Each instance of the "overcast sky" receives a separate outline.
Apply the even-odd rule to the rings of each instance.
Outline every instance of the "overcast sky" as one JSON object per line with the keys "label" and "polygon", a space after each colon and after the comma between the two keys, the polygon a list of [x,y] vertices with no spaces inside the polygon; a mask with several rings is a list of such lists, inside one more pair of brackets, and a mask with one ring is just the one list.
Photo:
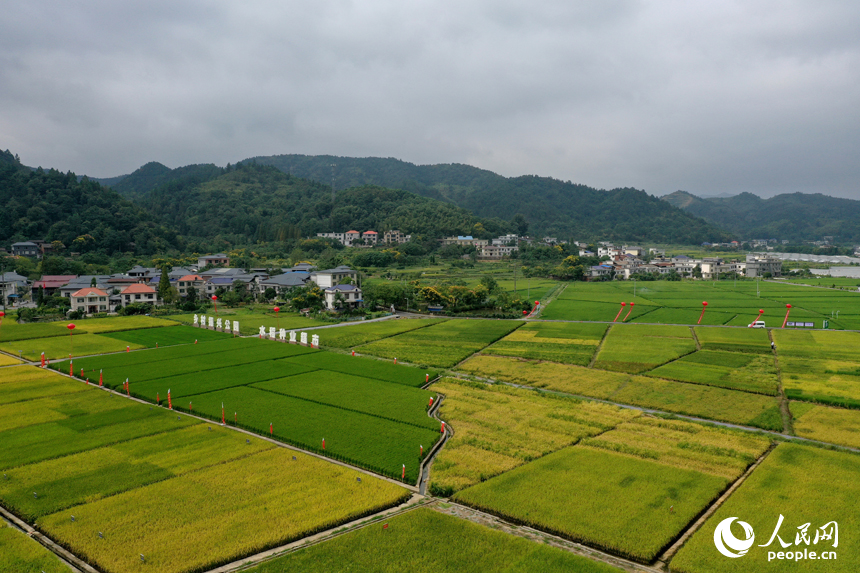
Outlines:
{"label": "overcast sky", "polygon": [[127,173],[154,159],[172,168],[193,163],[225,164],[253,156],[292,153],[395,157],[415,163],[467,163],[506,175],[537,174],[602,188],[633,186],[659,196],[680,189],[704,195],[750,191],[764,196],[799,191],[860,198],[860,1],[736,1],[519,0],[207,1],[155,0],[123,1],[30,0],[4,3],[0,20],[0,148],[19,154],[23,162],[102,178]]}

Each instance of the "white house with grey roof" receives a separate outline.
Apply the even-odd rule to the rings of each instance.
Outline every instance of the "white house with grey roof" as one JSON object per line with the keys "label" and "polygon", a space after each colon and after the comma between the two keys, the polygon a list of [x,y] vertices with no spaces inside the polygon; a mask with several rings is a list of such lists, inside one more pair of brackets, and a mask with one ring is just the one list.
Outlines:
{"label": "white house with grey roof", "polygon": [[338,308],[355,308],[363,302],[361,289],[354,285],[337,285],[324,289],[325,307],[330,310],[334,310]]}

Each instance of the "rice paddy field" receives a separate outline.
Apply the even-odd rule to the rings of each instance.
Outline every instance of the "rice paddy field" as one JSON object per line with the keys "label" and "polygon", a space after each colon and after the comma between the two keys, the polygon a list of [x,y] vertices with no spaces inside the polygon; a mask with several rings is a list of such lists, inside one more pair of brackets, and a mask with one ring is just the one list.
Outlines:
{"label": "rice paddy field", "polygon": [[67,573],[71,570],[66,564],[62,562],[51,552],[36,541],[30,538],[24,533],[11,527],[4,522],[0,520],[0,570],[12,572],[24,572]]}
{"label": "rice paddy field", "polygon": [[357,347],[356,352],[392,359],[396,358],[411,363],[445,368],[453,366],[524,324],[519,321],[468,319],[452,319],[432,326],[411,331]]}
{"label": "rice paddy field", "polygon": [[[0,454],[0,502],[103,571],[130,571],[141,566],[140,554],[145,555],[147,570],[167,572],[193,571],[207,568],[388,507],[405,499],[407,492],[396,485],[304,454],[290,451],[258,438],[249,439],[234,431],[123,398],[76,381],[84,392],[68,393],[58,384],[58,394],[9,402],[0,411],[0,440],[5,445]],[[64,381],[58,374],[22,365],[26,369]],[[1,529],[0,544],[14,544]],[[16,558],[11,549],[0,560]],[[51,412],[40,419],[31,415],[37,412]]]}
{"label": "rice paddy field", "polygon": [[[857,492],[856,477],[860,469],[860,456],[852,453],[836,452],[814,447],[785,443],[776,447],[727,501],[704,524],[680,550],[670,564],[671,571],[681,573],[741,573],[806,571],[815,572],[852,572],[860,569],[860,554],[856,540],[860,522],[860,515],[857,511]],[[713,546],[716,525],[731,516],[750,524],[755,534],[755,542],[746,555],[736,559],[722,557]],[[768,552],[793,552],[812,552],[835,551],[838,558],[830,560],[768,559]],[[833,521],[838,526],[838,547],[835,538],[814,542],[817,532],[833,531]],[[778,532],[785,545],[772,537],[781,514],[785,518]],[[804,524],[808,524],[808,543],[798,537]],[[735,525],[732,529],[735,536],[744,539],[741,528]]]}
{"label": "rice paddy field", "polygon": [[329,328],[317,331],[321,338],[321,346],[343,349],[348,349],[410,331],[435,325],[447,319],[387,319],[389,320],[366,323],[361,322],[348,324],[335,328]]}
{"label": "rice paddy field", "polygon": [[609,331],[597,356],[595,367],[600,369],[633,373],[643,372],[696,351],[696,343],[690,328],[681,326],[637,325],[613,325]]}
{"label": "rice paddy field", "polygon": [[582,438],[598,434],[639,415],[636,411],[598,403],[513,388],[502,385],[490,385],[449,378],[432,386],[433,390],[444,395],[440,415],[455,432],[435,459],[432,467],[430,490],[435,494],[448,497],[458,490],[473,485],[559,449],[576,443]]}
{"label": "rice paddy field", "polygon": [[652,561],[690,522],[758,457],[768,448],[769,440],[685,422],[661,420],[641,417],[626,423],[595,438],[583,440],[582,444],[566,448],[457,493],[455,500],[516,521],[644,562]]}
{"label": "rice paddy field", "polygon": [[[816,328],[822,328],[825,318],[835,329],[860,329],[860,293],[795,285],[784,282],[743,280],[709,282],[631,281],[622,281],[587,283],[571,283],[560,296],[542,311],[541,318],[560,320],[613,321],[622,303],[635,302],[634,310],[626,320],[636,322],[682,324],[693,325],[698,322],[705,300],[709,304],[700,324],[743,326],[749,324],[758,314],[759,309],[766,310],[763,318],[769,327],[781,326],[786,310],[786,304],[792,305],[789,321],[813,322]],[[628,314],[627,307],[619,320]]]}
{"label": "rice paddy field", "polygon": [[[221,421],[223,415],[226,422],[332,458],[345,461],[397,479],[403,477],[411,483],[418,479],[422,447],[428,452],[440,437],[440,423],[427,416],[427,405],[435,393],[419,389],[431,373],[406,365],[332,353],[301,346],[251,338],[237,339],[227,337],[209,342],[73,360],[73,372],[96,381],[101,375],[105,384],[121,392],[127,379],[129,394],[150,402],[165,405],[169,390],[172,408]],[[69,364],[65,361],[52,365],[64,373]]]}
{"label": "rice paddy field", "polygon": [[[767,548],[754,547],[743,559],[722,558],[713,545],[713,530],[724,515],[752,523],[760,545],[766,542],[780,513],[786,516],[781,538],[792,541],[798,527],[811,522],[810,531],[837,520],[843,535],[837,568],[824,568],[819,560],[803,562],[809,571],[855,571],[860,564],[855,544],[858,455],[835,448],[860,448],[860,333],[841,331],[728,328],[714,325],[746,325],[763,307],[769,327],[780,325],[788,302],[794,319],[831,320],[831,328],[860,327],[860,313],[851,310],[858,293],[767,282],[737,283],[638,283],[634,298],[631,283],[567,284],[561,297],[544,310],[601,322],[512,321],[475,319],[404,319],[344,325],[318,330],[324,350],[208,331],[169,320],[133,317],[79,320],[72,342],[64,323],[2,324],[0,349],[35,361],[43,351],[55,361],[48,370],[22,364],[5,353],[0,360],[0,503],[102,571],[198,572],[366,516],[367,526],[257,566],[259,572],[319,570],[497,571],[613,571],[610,566],[470,522],[448,504],[408,511],[383,523],[371,517],[412,495],[395,482],[419,483],[422,462],[441,436],[439,418],[447,423],[449,438],[430,465],[428,492],[540,530],[637,562],[651,563],[762,454],[765,459],[669,563],[671,572],[794,571],[797,564],[767,560]],[[29,559],[48,572],[54,564],[18,546],[19,533],[0,527],[0,570],[27,570]],[[784,442],[774,448],[765,434],[672,418],[672,413],[790,434],[830,444],[827,449]],[[275,322],[275,316],[241,309],[230,314],[256,335],[252,320]],[[282,316],[283,329],[329,324],[297,316]],[[441,399],[436,418],[428,416],[428,401]],[[710,301],[701,325],[697,325],[702,300]],[[560,292],[559,284],[549,281],[538,288]]]}
{"label": "rice paddy field", "polygon": [[621,573],[620,569],[596,562],[547,545],[539,544],[426,508],[419,508],[382,522],[378,522],[325,543],[300,550],[248,570],[250,573],[325,572],[370,571],[384,573],[401,573],[406,570],[416,573],[455,573],[492,571],[502,573],[558,572],[571,573]]}
{"label": "rice paddy field", "polygon": [[588,365],[608,327],[604,324],[576,323],[531,322],[525,325],[483,350],[483,354],[509,356],[573,364],[584,366]]}
{"label": "rice paddy field", "polygon": [[832,443],[855,448],[860,448],[860,411],[853,409],[837,408],[805,402],[791,402],[790,408],[794,419],[793,424],[795,432],[799,436],[828,443]]}
{"label": "rice paddy field", "polygon": [[650,376],[697,384],[701,384],[774,396],[777,394],[778,386],[777,370],[772,356],[757,354],[746,354],[738,352],[712,351],[703,350],[682,357],[652,370],[646,373]]}
{"label": "rice paddy field", "polygon": [[829,332],[823,331],[805,332],[774,330],[773,336],[777,348],[785,393],[791,399],[817,402],[851,408],[860,408],[860,333],[852,332]]}
{"label": "rice paddy field", "polygon": [[477,355],[458,367],[463,372],[511,383],[528,385],[533,387],[649,408],[675,413],[751,426],[769,430],[782,431],[783,423],[777,398],[704,385],[599,370],[570,365],[491,356]]}

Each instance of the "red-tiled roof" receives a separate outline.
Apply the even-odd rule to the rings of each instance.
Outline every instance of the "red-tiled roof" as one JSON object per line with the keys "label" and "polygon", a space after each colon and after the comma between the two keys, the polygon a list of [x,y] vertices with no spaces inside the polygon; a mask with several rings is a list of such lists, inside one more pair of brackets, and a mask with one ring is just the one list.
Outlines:
{"label": "red-tiled roof", "polygon": [[124,289],[121,294],[151,294],[156,292],[154,288],[143,284],[134,284]]}
{"label": "red-tiled roof", "polygon": [[365,235],[370,234],[374,234],[374,235],[378,234],[377,232],[370,230],[372,231],[367,231],[364,233]]}
{"label": "red-tiled roof", "polygon": [[39,280],[34,282],[33,287],[37,289],[40,287],[47,288],[58,288],[67,284],[73,279],[77,277],[77,275],[45,275]]}
{"label": "red-tiled roof", "polygon": [[92,295],[93,296],[109,296],[106,292],[94,287],[87,287],[76,292],[71,295],[73,297],[84,297]]}
{"label": "red-tiled roof", "polygon": [[181,281],[203,281],[206,279],[204,279],[198,275],[192,274],[183,277],[178,280]]}
{"label": "red-tiled roof", "polygon": [[352,230],[348,231],[347,230],[347,234],[358,234],[358,231]]}

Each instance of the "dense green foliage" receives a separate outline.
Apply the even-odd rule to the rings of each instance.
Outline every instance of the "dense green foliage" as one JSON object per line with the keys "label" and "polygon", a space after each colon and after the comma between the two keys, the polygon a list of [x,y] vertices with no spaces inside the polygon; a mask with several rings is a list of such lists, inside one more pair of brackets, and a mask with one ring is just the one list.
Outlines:
{"label": "dense green foliage", "polygon": [[74,173],[63,174],[56,170],[28,169],[18,162],[7,152],[0,152],[0,204],[4,205],[0,213],[0,242],[11,243],[36,239],[61,242],[60,250],[66,248],[75,252],[100,252],[108,254],[130,251],[140,254],[163,253],[184,247],[175,232],[162,224],[141,208],[122,198],[114,191],[86,178],[79,181]]}
{"label": "dense green foliage", "polygon": [[[824,236],[834,236],[838,242],[855,242],[860,240],[860,230],[856,225],[860,212],[860,201],[817,194],[794,193],[777,195],[768,199],[763,199],[751,193],[743,193],[730,197],[702,199],[684,191],[678,191],[662,198],[667,202],[707,221],[750,239],[768,239],[773,238],[801,242],[805,240],[819,240]],[[796,251],[796,246],[788,245],[785,250]]]}
{"label": "dense green foliage", "polygon": [[151,190],[140,200],[142,205],[169,224],[175,225],[182,234],[200,240],[223,240],[235,244],[263,241],[287,241],[321,232],[357,230],[361,231],[398,229],[405,233],[433,238],[445,235],[470,233],[478,223],[490,233],[507,233],[512,227],[503,221],[482,221],[464,209],[413,194],[407,191],[368,186],[338,192],[333,208],[330,186],[291,176],[271,167],[251,163],[238,166],[211,180],[200,182],[193,178],[173,180]]}
{"label": "dense green foliage", "polygon": [[256,157],[249,161],[272,165],[287,173],[326,183],[331,182],[331,164],[335,164],[335,187],[339,189],[363,185],[377,185],[404,189],[420,195],[450,202],[483,217],[494,217],[511,221],[517,227],[516,231],[524,235],[528,228],[533,235],[552,234],[562,238],[618,240],[695,244],[705,241],[719,241],[728,239],[728,234],[698,218],[690,216],[639,190],[628,188],[606,191],[545,177],[525,176],[506,178],[489,171],[461,164],[417,165],[391,158],[356,158],[325,156],[282,155],[267,157]]}

